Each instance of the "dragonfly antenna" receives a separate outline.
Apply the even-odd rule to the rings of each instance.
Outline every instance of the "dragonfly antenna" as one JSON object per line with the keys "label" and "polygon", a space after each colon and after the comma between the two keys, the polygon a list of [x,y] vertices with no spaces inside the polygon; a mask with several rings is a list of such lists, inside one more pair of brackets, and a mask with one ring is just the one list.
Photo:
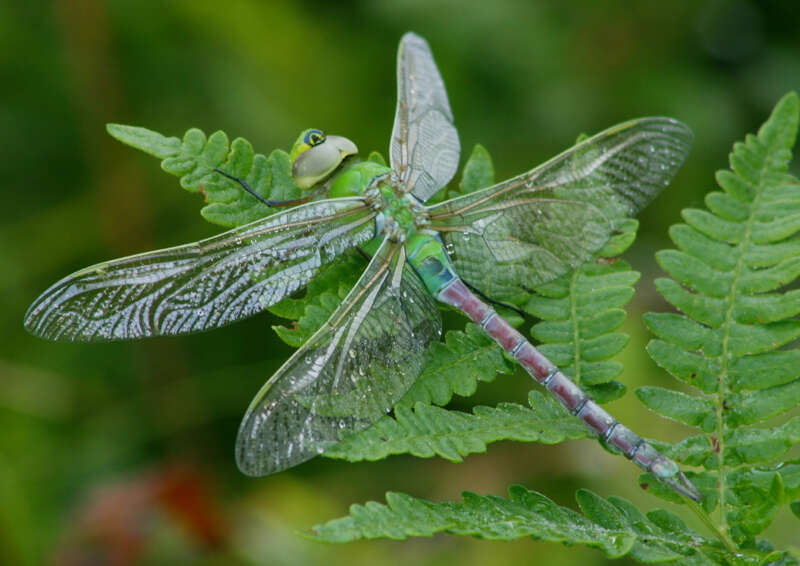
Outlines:
{"label": "dragonfly antenna", "polygon": [[266,200],[259,195],[242,179],[238,177],[229,174],[223,171],[218,168],[214,168],[214,171],[218,173],[231,180],[235,181],[240,184],[243,189],[244,189],[262,203],[267,206],[272,207],[274,203]]}

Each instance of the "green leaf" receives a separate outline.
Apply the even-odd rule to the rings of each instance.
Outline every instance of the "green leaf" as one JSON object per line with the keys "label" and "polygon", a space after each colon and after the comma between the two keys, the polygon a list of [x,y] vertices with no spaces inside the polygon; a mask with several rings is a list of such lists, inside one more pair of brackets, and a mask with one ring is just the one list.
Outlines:
{"label": "green leaf", "polygon": [[413,409],[403,405],[395,407],[394,418],[385,417],[366,431],[349,437],[326,452],[325,456],[353,461],[364,460],[378,460],[394,454],[408,453],[418,457],[440,456],[451,461],[460,461],[468,454],[485,451],[488,443],[504,440],[552,444],[588,436],[588,430],[581,422],[570,415],[555,400],[533,390],[529,395],[530,408],[510,403],[502,403],[497,408],[480,406],[474,407],[472,413],[452,411],[421,403],[414,404]]}
{"label": "green leaf", "polygon": [[400,493],[387,493],[385,505],[374,502],[351,506],[349,515],[312,528],[309,537],[328,542],[343,542],[365,539],[385,538],[399,540],[420,536],[428,537],[440,532],[496,540],[513,540],[524,537],[567,544],[582,544],[599,549],[611,559],[630,554],[634,558],[645,563],[668,562],[687,564],[719,564],[707,556],[716,554],[715,544],[692,531],[675,515],[664,510],[644,515],[622,498],[602,499],[590,491],[582,490],[576,495],[583,514],[558,505],[543,495],[519,486],[511,486],[508,498],[464,492],[462,502],[431,503]]}
{"label": "green leaf", "polygon": [[[696,387],[702,395],[643,386],[636,394],[652,410],[700,429],[703,433],[669,447],[655,443],[667,455],[689,465],[701,466],[702,470],[689,476],[704,494],[703,508],[710,512],[720,505],[727,529],[736,542],[749,548],[759,546],[755,539],[774,519],[780,506],[796,499],[800,484],[800,466],[779,461],[800,442],[800,416],[768,428],[760,423],[795,409],[800,403],[800,350],[786,348],[800,337],[800,291],[793,289],[800,274],[800,243],[800,182],[787,171],[800,120],[800,98],[790,92],[779,103],[756,137],[749,134],[742,143],[736,143],[730,157],[731,170],[718,172],[715,178],[723,192],[710,192],[705,199],[707,210],[691,209],[683,212],[684,224],[672,227],[669,233],[679,250],[659,251],[656,259],[672,278],[656,280],[657,290],[682,313],[647,314],[644,321],[657,337],[646,348],[655,362],[675,377]],[[670,499],[674,497],[644,475],[652,493]],[[779,552],[774,559],[785,560]],[[769,466],[761,470],[755,464]]]}
{"label": "green leaf", "polygon": [[728,462],[732,467],[746,463],[768,462],[773,461],[785,455],[792,447],[800,442],[800,417],[794,417],[782,425],[773,428],[741,427],[731,432],[726,440],[728,455]]}
{"label": "green leaf", "polygon": [[109,124],[106,130],[116,139],[162,160],[162,167],[166,172],[180,177],[180,184],[186,190],[203,194],[207,203],[200,213],[209,221],[227,227],[239,226],[259,219],[274,213],[281,209],[266,206],[242,188],[238,183],[215,172],[216,168],[241,179],[259,195],[266,200],[290,200],[299,198],[301,193],[292,180],[289,155],[281,150],[274,150],[268,157],[255,153],[249,142],[239,137],[229,144],[226,133],[218,131],[207,137],[200,129],[191,129],[186,132],[182,141],[174,137],[167,138],[156,132],[137,127]]}
{"label": "green leaf", "polygon": [[475,393],[478,381],[488,382],[493,380],[498,373],[511,373],[514,368],[512,363],[505,358],[503,351],[492,339],[475,324],[468,323],[463,331],[447,331],[444,344],[437,342],[431,345],[429,360],[418,379],[398,405],[409,407],[418,402],[430,403],[442,406],[450,401],[454,393],[463,396],[470,396]]}
{"label": "green leaf", "polygon": [[727,305],[724,299],[713,298],[698,294],[692,293],[671,279],[660,278],[655,280],[655,285],[660,294],[668,301],[684,313],[697,321],[713,327],[718,327],[723,323]]}
{"label": "green leaf", "polygon": [[466,194],[491,186],[494,182],[494,169],[491,157],[485,148],[479,144],[476,144],[462,171],[462,177],[458,186],[458,190],[451,190],[448,196],[452,198]]}
{"label": "green leaf", "polygon": [[[623,396],[625,389],[623,385],[612,380],[622,372],[622,364],[609,360],[622,350],[628,342],[628,335],[614,332],[624,321],[626,312],[620,308],[629,302],[634,293],[633,285],[641,275],[632,270],[627,262],[611,257],[602,257],[596,262],[586,264],[554,281],[536,288],[527,301],[523,310],[543,320],[532,327],[531,334],[542,343],[537,347],[569,377],[586,389],[600,404]],[[634,236],[638,223],[624,223],[619,234],[611,239],[618,244],[606,246],[605,251],[617,253],[629,245],[628,236]]]}
{"label": "green leaf", "polygon": [[746,220],[749,215],[749,209],[743,202],[732,196],[726,193],[713,191],[707,194],[705,200],[706,205],[715,215],[724,219],[740,222]]}
{"label": "green leaf", "polygon": [[175,155],[179,152],[181,144],[180,140],[175,137],[166,137],[156,132],[144,128],[110,123],[105,127],[111,136],[124,143],[160,159],[164,159]]}
{"label": "green leaf", "polygon": [[764,389],[787,383],[800,376],[800,350],[791,350],[787,351],[772,351],[750,356],[746,356],[733,360],[729,367],[730,387],[732,392],[738,392],[744,390]]}
{"label": "green leaf", "polygon": [[639,225],[639,221],[633,218],[625,218],[618,223],[616,232],[605,246],[598,252],[598,257],[610,259],[619,256],[631,246],[635,240]]}
{"label": "green leaf", "polygon": [[705,435],[698,435],[685,438],[677,443],[669,444],[654,440],[648,441],[652,444],[664,455],[674,460],[693,466],[704,466],[707,468],[712,468],[716,467],[716,450],[715,443],[712,439]]}
{"label": "green leaf", "polygon": [[646,347],[647,352],[657,364],[678,379],[694,386],[705,393],[715,393],[718,384],[719,366],[717,361],[685,350],[678,344],[666,341],[652,340]]}
{"label": "green leaf", "polygon": [[655,255],[660,266],[676,280],[685,285],[690,286],[695,290],[714,297],[724,297],[730,292],[732,275],[728,272],[720,272],[711,267],[701,260],[683,252],[672,250],[662,250]]}
{"label": "green leaf", "polygon": [[687,350],[701,350],[710,338],[711,333],[708,327],[697,323],[687,317],[671,313],[646,313],[643,317],[644,322],[653,333],[667,341]]}
{"label": "green leaf", "polygon": [[720,242],[706,236],[695,229],[685,224],[678,224],[670,227],[669,232],[670,237],[680,250],[693,257],[700,258],[711,267],[720,271],[728,271],[734,268],[736,264],[735,258],[730,253],[733,247],[724,242]]}
{"label": "green leaf", "polygon": [[723,242],[727,242],[733,244],[739,243],[744,234],[744,228],[740,223],[721,219],[709,212],[696,209],[686,209],[681,213],[687,224],[713,239]]}
{"label": "green leaf", "polygon": [[[785,260],[769,268],[745,272],[741,279],[739,286],[743,293],[761,293],[777,289],[796,279],[800,273],[800,258],[792,257]],[[800,192],[800,186],[797,191]]]}
{"label": "green leaf", "polygon": [[301,298],[288,297],[267,309],[277,316],[297,321],[290,327],[272,326],[281,339],[292,347],[299,347],[325,323],[357,281],[367,264],[365,259],[356,252],[346,254],[338,261],[327,266],[308,284]]}
{"label": "green leaf", "polygon": [[733,539],[739,541],[746,541],[764,530],[774,519],[784,499],[784,487],[780,473],[773,473],[769,489],[760,489],[752,487],[736,490],[740,505],[729,513],[728,520],[733,526],[731,533]]}
{"label": "green leaf", "polygon": [[767,419],[784,413],[796,407],[800,401],[800,378],[786,384],[757,391],[747,394],[732,394],[726,400],[726,404],[728,424],[733,427],[760,422]]}
{"label": "green leaf", "polygon": [[649,408],[665,416],[679,421],[689,425],[698,427],[707,432],[714,430],[715,422],[714,405],[709,401],[679,392],[653,386],[639,387],[636,392],[637,397]]}
{"label": "green leaf", "polygon": [[[659,365],[700,392],[684,393],[653,387],[640,388],[636,394],[650,408],[703,431],[673,445],[653,442],[664,454],[702,470],[688,475],[707,497],[701,504],[708,512],[721,505],[727,531],[741,547],[740,563],[797,562],[755,538],[773,521],[781,505],[788,504],[800,516],[800,463],[779,461],[800,442],[800,416],[770,427],[761,424],[800,405],[799,351],[786,347],[800,336],[800,290],[785,290],[800,276],[800,182],[787,172],[800,114],[798,96],[789,93],[757,134],[734,146],[729,169],[715,175],[721,189],[705,196],[706,209],[684,210],[684,223],[669,230],[677,249],[658,252],[657,261],[671,278],[657,280],[658,291],[682,313],[649,314],[645,322],[658,338],[649,343],[648,352]],[[509,499],[465,493],[463,502],[433,504],[400,494],[387,494],[387,505],[353,506],[350,516],[316,527],[315,537],[326,541],[427,536],[440,532],[506,540],[524,537],[597,547],[610,557],[628,556],[645,563],[713,564],[730,562],[721,546],[691,531],[678,517],[664,510],[643,514],[626,500],[580,491],[577,496],[582,514],[561,506],[536,493],[514,486]],[[553,443],[588,435],[584,426],[549,397],[531,391],[528,406],[508,403],[461,412],[442,408],[454,395],[472,395],[478,383],[512,371],[514,366],[476,324],[468,324],[464,331],[449,331],[443,343],[433,344],[424,373],[393,412],[370,429],[347,438],[325,455],[350,460],[372,460],[403,453],[458,461],[500,440]],[[595,261],[513,300],[541,320],[530,331],[545,352],[600,402],[620,397],[625,387],[615,381],[623,366],[613,358],[628,342],[619,330],[639,274],[617,258],[634,241],[638,222],[625,220]],[[216,167],[242,180],[264,199],[293,200],[302,194],[292,181],[289,154],[278,149],[267,156],[255,153],[247,140],[191,129],[180,139],[136,127],[108,124],[110,135],[161,160],[163,170],[179,177],[182,188],[205,196],[204,218],[225,226],[237,226],[277,212],[254,198],[240,184],[213,171]],[[277,334],[288,343],[298,347],[325,322],[364,269],[365,259],[354,252],[327,268],[303,291],[270,308],[273,313],[297,321],[292,327],[276,327]],[[471,193],[495,182],[492,160],[484,148],[476,145],[464,168],[459,186],[450,196]],[[644,480],[651,492],[671,500],[676,496],[644,474]],[[353,399],[333,399],[324,409],[334,414]],[[375,151],[367,159],[386,163]]]}

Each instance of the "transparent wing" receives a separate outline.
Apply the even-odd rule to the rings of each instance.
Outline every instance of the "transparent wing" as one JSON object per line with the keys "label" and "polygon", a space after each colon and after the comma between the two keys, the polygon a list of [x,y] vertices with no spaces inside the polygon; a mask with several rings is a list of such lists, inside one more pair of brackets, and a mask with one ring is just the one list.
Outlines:
{"label": "transparent wing", "polygon": [[391,409],[418,377],[430,342],[437,339],[441,331],[441,323],[436,304],[417,275],[406,263],[404,246],[386,240],[371,261],[366,271],[326,324],[277,371],[253,400],[239,429],[236,452],[239,468],[248,475],[260,476],[274,473],[308,460],[340,440],[342,434],[365,429]]}
{"label": "transparent wing", "polygon": [[358,197],[309,203],[198,242],[101,263],[76,272],[50,287],[32,304],[25,316],[25,326],[33,334],[52,340],[79,341],[119,340],[150,336],[183,334],[221,326],[258,312],[302,287],[325,265],[345,251],[374,237],[374,212]]}
{"label": "transparent wing", "polygon": [[424,202],[451,180],[458,167],[460,145],[445,87],[426,40],[412,33],[406,33],[399,44],[397,65],[398,97],[390,148],[390,159],[392,167],[408,191]]}
{"label": "transparent wing", "polygon": [[636,214],[668,184],[687,156],[692,140],[691,131],[684,124],[669,118],[643,118],[615,126],[586,140],[531,171],[491,187],[430,207],[432,227],[442,232],[458,273],[471,284],[491,297],[506,297],[518,291],[552,280],[587,260],[606,243],[620,219]]}

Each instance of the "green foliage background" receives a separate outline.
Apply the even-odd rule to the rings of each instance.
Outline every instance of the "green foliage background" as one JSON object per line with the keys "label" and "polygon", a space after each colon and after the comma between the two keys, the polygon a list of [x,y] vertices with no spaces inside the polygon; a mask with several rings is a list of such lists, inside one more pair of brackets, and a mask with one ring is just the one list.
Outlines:
{"label": "green foliage background", "polygon": [[[629,387],[672,384],[643,351],[649,336],[638,314],[669,309],[651,282],[660,274],[652,252],[671,246],[666,231],[685,206],[700,207],[717,169],[726,167],[731,143],[756,130],[780,96],[797,85],[800,74],[800,17],[793,2],[683,1],[664,3],[382,1],[353,3],[240,1],[110,2],[66,1],[0,3],[0,185],[5,209],[0,233],[0,564],[65,563],[90,549],[122,548],[139,563],[160,564],[191,560],[214,564],[528,563],[533,557],[548,564],[605,564],[599,552],[524,540],[508,543],[439,538],[330,547],[295,537],[292,532],[346,513],[349,502],[383,499],[389,489],[432,500],[457,500],[462,490],[506,496],[508,484],[520,483],[575,509],[574,491],[584,486],[605,496],[621,495],[645,509],[664,505],[636,488],[637,469],[583,439],[556,446],[497,444],[457,465],[444,460],[403,457],[356,464],[322,458],[276,477],[254,481],[239,475],[232,456],[236,427],[254,392],[291,351],[269,328],[280,319],[263,316],[208,334],[127,344],[95,345],[46,344],[27,335],[20,325],[25,308],[47,285],[73,270],[103,259],[202,238],[217,230],[198,216],[200,197],[186,193],[149,158],[114,141],[105,134],[105,122],[140,124],[174,136],[193,126],[246,137],[260,153],[289,146],[300,129],[313,126],[351,137],[363,151],[386,150],[395,104],[395,49],[402,32],[412,29],[429,40],[446,83],[466,155],[477,141],[491,152],[498,180],[523,171],[571,145],[579,132],[593,132],[631,117],[651,114],[672,115],[691,125],[696,137],[692,155],[672,186],[642,215],[638,241],[625,256],[642,274],[624,331],[632,334],[620,379]],[[608,408],[646,436],[673,440],[687,435],[687,429],[647,413],[631,394]],[[203,502],[198,512],[218,534],[209,537],[152,491],[177,473]],[[531,382],[517,375],[479,383],[477,396],[454,402],[457,406],[524,401]],[[794,522],[776,520],[769,537],[780,547],[800,543]],[[142,538],[125,546],[110,527],[128,521]],[[463,319],[451,317],[450,327],[463,328]]]}

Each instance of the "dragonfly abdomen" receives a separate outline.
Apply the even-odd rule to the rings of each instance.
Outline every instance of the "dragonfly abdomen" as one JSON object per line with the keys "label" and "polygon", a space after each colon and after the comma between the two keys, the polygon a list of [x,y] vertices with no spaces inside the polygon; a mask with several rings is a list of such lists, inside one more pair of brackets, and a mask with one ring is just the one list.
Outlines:
{"label": "dragonfly abdomen", "polygon": [[661,454],[649,444],[599,406],[592,398],[566,376],[520,333],[469,290],[460,278],[456,278],[436,294],[437,299],[462,311],[485,331],[539,383],[543,385],[568,411],[579,418],[598,436],[644,470],[651,473],[680,493],[698,502],[703,497],[683,474],[676,463]]}

